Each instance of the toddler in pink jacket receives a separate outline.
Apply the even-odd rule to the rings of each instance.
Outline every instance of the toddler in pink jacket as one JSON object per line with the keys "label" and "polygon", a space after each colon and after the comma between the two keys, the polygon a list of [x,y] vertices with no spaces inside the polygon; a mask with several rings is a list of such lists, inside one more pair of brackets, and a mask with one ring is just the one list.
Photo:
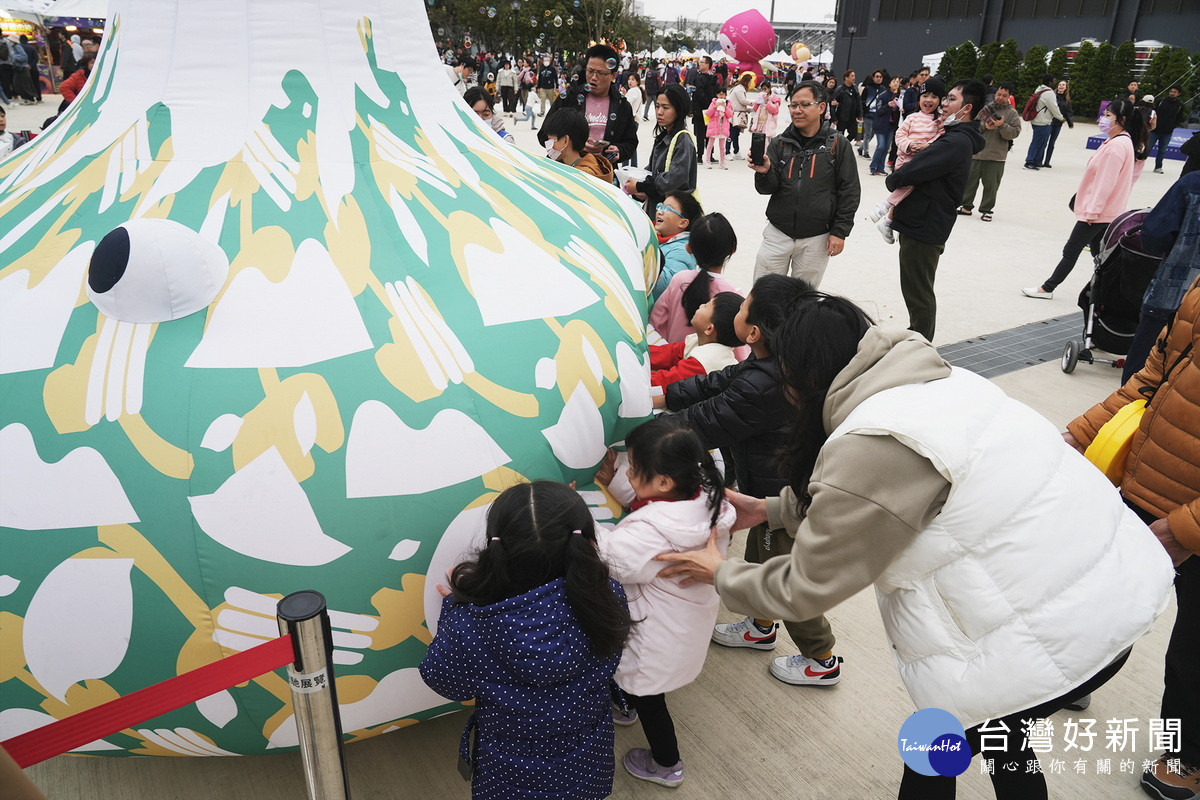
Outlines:
{"label": "toddler in pink jacket", "polygon": [[[897,156],[894,168],[898,169],[945,132],[939,116],[939,108],[947,93],[945,83],[938,78],[928,78],[919,97],[918,110],[904,118],[896,133]],[[895,243],[891,225],[893,209],[913,191],[914,186],[904,186],[894,191],[876,206],[870,215],[880,233],[889,244]]]}
{"label": "toddler in pink jacket", "polygon": [[712,169],[712,156],[714,144],[718,150],[721,169],[727,169],[725,158],[725,145],[730,133],[730,127],[733,114],[732,105],[726,100],[726,91],[724,87],[719,87],[716,96],[709,106],[706,112],[707,124],[706,133],[708,142],[705,159],[708,168]]}
{"label": "toddler in pink jacket", "polygon": [[[701,672],[720,602],[713,586],[699,583],[681,586],[676,581],[657,576],[664,565],[654,557],[665,552],[681,552],[705,549],[715,527],[718,546],[725,553],[736,514],[725,500],[721,475],[695,432],[670,417],[658,417],[639,426],[626,437],[629,462],[628,483],[633,492],[632,511],[613,529],[598,533],[598,546],[614,577],[625,586],[631,617],[637,621],[614,677],[632,710],[614,710],[614,721],[628,725],[640,719],[650,748],[633,748],[624,755],[623,765],[633,777],[666,786],[679,786],[685,774],[673,725],[664,695],[689,683]],[[614,484],[611,458],[596,481]]]}

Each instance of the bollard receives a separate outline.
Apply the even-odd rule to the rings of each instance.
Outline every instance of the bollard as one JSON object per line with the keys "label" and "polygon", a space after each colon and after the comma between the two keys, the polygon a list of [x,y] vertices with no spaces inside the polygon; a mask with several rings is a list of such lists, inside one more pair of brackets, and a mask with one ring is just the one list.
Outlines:
{"label": "bollard", "polygon": [[295,662],[287,668],[291,686],[295,721],[310,800],[349,800],[350,795],[343,750],[342,731],[333,670],[330,624],[324,596],[317,591],[306,590],[289,594],[278,603],[277,614],[280,633],[292,635]]}

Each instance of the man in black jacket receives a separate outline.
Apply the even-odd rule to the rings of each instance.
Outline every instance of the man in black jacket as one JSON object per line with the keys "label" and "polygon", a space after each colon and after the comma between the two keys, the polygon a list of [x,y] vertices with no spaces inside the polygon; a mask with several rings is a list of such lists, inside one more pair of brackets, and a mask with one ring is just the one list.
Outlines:
{"label": "man in black jacket", "polygon": [[835,88],[832,95],[833,117],[836,122],[836,128],[849,140],[860,141],[859,123],[863,120],[863,109],[862,100],[855,86],[856,75],[853,70],[847,70],[843,76],[843,84]]}
{"label": "man in black jacket", "polygon": [[1160,100],[1155,108],[1156,120],[1155,128],[1149,132],[1147,155],[1157,145],[1154,173],[1163,173],[1163,160],[1173,132],[1183,117],[1183,104],[1179,98],[1183,89],[1178,85],[1172,85],[1168,91],[1168,97]]}
{"label": "man in black jacket", "polygon": [[[562,108],[575,108],[584,114],[589,124],[589,136],[585,151],[598,156],[603,155],[616,164],[628,160],[636,150],[638,142],[636,121],[629,103],[620,93],[614,81],[618,64],[616,51],[606,45],[595,45],[586,52],[585,81],[582,85],[573,85],[552,105],[550,113]],[[547,137],[539,130],[538,141],[544,145]]]}
{"label": "man in black jacket", "polygon": [[707,124],[704,120],[704,114],[712,101],[716,96],[718,81],[712,70],[713,63],[710,57],[705,56],[700,59],[698,70],[689,70],[686,85],[689,93],[693,117],[693,131],[696,141],[697,163],[703,163],[703,154],[706,150]]}
{"label": "man in black jacket", "polygon": [[840,254],[853,225],[861,193],[857,168],[850,143],[823,119],[829,98],[824,88],[814,81],[799,83],[792,95],[788,106],[793,124],[770,142],[761,167],[746,161],[755,174],[755,189],[760,194],[771,195],[766,211],[768,222],[756,259],[754,274],[756,280],[764,274],[788,274],[805,279],[814,286],[819,286],[830,257]]}
{"label": "man in black jacket", "polygon": [[961,82],[951,89],[943,103],[941,117],[945,133],[886,178],[885,185],[891,192],[906,185],[914,187],[912,193],[894,208],[892,227],[900,236],[900,273],[901,289],[910,317],[909,328],[933,341],[936,319],[936,302],[934,280],[939,259],[954,224],[971,168],[972,156],[984,147],[984,139],[975,121],[976,111],[984,105],[985,88],[981,82],[971,80]]}

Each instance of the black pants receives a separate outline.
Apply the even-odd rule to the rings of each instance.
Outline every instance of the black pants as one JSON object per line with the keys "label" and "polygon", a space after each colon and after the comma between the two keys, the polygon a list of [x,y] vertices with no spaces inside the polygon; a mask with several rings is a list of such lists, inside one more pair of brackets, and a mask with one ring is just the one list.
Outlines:
{"label": "black pants", "polygon": [[0,64],[0,86],[9,98],[15,98],[13,78],[14,73],[12,64]]}
{"label": "black pants", "polygon": [[726,143],[726,155],[729,155],[731,152],[735,154],[740,153],[740,134],[742,131],[742,127],[730,125],[730,136]]}
{"label": "black pants", "polygon": [[[1055,700],[991,721],[987,734],[989,738],[989,757],[994,758],[994,771],[990,776],[997,800],[1046,800],[1047,791],[1044,773],[1039,772],[1027,772],[1027,762],[1037,760],[1036,753],[1023,742],[1022,719],[1046,718],[1083,696],[1091,693],[1105,683],[1122,668],[1129,655],[1129,650],[1081,685]],[[906,766],[898,796],[899,800],[954,800],[956,777],[923,776]],[[966,738],[973,756],[980,752],[981,738],[980,725],[966,730]],[[992,754],[991,747],[1001,735],[1006,743],[1003,751]],[[1010,730],[1007,734],[992,733],[993,729],[1000,728],[999,721]],[[1018,768],[1010,770],[1003,767],[1016,762]]]}
{"label": "black pants", "polygon": [[1108,225],[1104,222],[1090,223],[1081,221],[1077,221],[1062,251],[1062,257],[1049,279],[1042,283],[1042,288],[1047,291],[1052,291],[1065,280],[1074,267],[1085,245],[1090,245],[1093,254],[1098,254],[1102,237]]}
{"label": "black pants", "polygon": [[693,131],[696,139],[697,161],[701,163],[706,149],[707,137],[707,125],[704,121],[702,113],[698,113],[693,118]]}
{"label": "black pants", "polygon": [[35,99],[40,103],[42,99],[42,86],[38,67],[34,65],[30,65],[29,70],[30,78],[34,88]]}
{"label": "black pants", "polygon": [[836,129],[840,132],[844,134],[848,141],[858,141],[860,138],[858,127],[858,121],[855,119],[851,119],[845,122],[838,120],[836,122]]}
{"label": "black pants", "polygon": [[673,767],[680,759],[674,726],[665,702],[665,695],[636,696],[625,692],[626,701],[636,710],[655,762],[663,767]]}
{"label": "black pants", "polygon": [[515,113],[516,99],[514,88],[509,86],[502,86],[500,89],[502,100],[502,105],[504,113]]}
{"label": "black pants", "polygon": [[918,240],[905,234],[900,234],[899,241],[900,245],[899,258],[901,291],[910,319],[909,329],[924,335],[926,339],[933,342],[936,324],[936,298],[934,287],[936,272],[941,255],[944,251],[944,244],[934,244]]}
{"label": "black pants", "polygon": [[[1200,557],[1192,556],[1176,568],[1175,588],[1177,599],[1177,613],[1165,656],[1164,692],[1160,712],[1161,719],[1179,719],[1181,728],[1181,746],[1178,752],[1169,753],[1169,757],[1178,757],[1185,765],[1200,766],[1200,680],[1196,666],[1200,657]],[[1159,518],[1127,500],[1126,504],[1148,525]]]}

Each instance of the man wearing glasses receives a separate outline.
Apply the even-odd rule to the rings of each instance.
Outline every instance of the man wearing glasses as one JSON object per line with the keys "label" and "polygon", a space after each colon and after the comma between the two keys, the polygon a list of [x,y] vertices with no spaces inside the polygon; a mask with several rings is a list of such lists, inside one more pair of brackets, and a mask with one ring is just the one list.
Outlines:
{"label": "man wearing glasses", "polygon": [[768,221],[756,259],[754,278],[770,273],[799,277],[818,287],[831,257],[841,253],[854,221],[860,198],[859,178],[851,146],[823,117],[829,100],[827,91],[815,81],[804,81],[797,85],[788,104],[792,125],[769,143],[762,165],[746,162],[755,173],[755,189],[760,194],[771,195],[766,211]]}
{"label": "man wearing glasses", "polygon": [[[616,164],[629,159],[637,148],[637,124],[628,101],[621,95],[615,83],[618,65],[616,50],[606,45],[599,44],[591,47],[586,53],[585,82],[581,85],[572,86],[556,100],[550,110],[550,115],[560,108],[573,108],[583,112],[589,124],[589,135],[585,151],[598,156],[602,154]],[[544,145],[547,136],[539,130],[539,142]]]}

